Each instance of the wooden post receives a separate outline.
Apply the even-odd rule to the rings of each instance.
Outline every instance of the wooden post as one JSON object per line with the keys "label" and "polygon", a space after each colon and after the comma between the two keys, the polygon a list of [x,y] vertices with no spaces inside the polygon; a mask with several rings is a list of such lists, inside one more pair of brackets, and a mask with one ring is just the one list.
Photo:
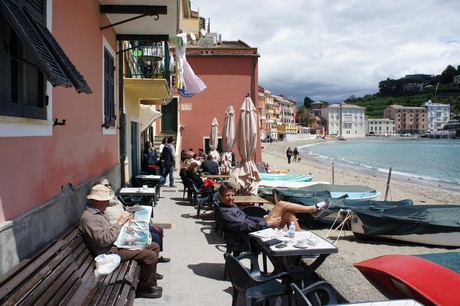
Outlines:
{"label": "wooden post", "polygon": [[389,171],[387,182],[385,194],[384,201],[387,201],[388,192],[390,187],[391,175],[392,169],[390,166]]}
{"label": "wooden post", "polygon": [[332,185],[334,185],[334,162],[332,162]]}

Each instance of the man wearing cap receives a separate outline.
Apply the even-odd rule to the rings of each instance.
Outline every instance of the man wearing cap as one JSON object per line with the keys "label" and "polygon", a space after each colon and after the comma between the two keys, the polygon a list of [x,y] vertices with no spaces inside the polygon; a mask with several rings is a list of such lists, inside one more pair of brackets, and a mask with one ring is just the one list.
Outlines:
{"label": "man wearing cap", "polygon": [[162,295],[162,288],[157,285],[156,271],[160,248],[158,244],[152,243],[142,250],[132,250],[117,248],[114,244],[120,232],[122,225],[128,221],[131,214],[125,211],[114,225],[110,223],[104,213],[106,209],[110,204],[111,195],[109,187],[99,184],[92,187],[91,192],[87,197],[90,201],[80,219],[80,223],[79,227],[88,246],[95,255],[112,253],[120,255],[122,261],[135,260],[140,264],[141,268],[140,278],[137,291],[138,297],[149,298],[160,298]]}

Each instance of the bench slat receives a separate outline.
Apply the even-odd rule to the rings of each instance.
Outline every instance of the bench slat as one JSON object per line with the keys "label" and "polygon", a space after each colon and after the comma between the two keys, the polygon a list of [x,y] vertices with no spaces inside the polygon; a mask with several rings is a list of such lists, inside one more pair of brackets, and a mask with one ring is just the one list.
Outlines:
{"label": "bench slat", "polygon": [[94,260],[81,235],[76,224],[60,238],[56,239],[29,259],[23,260],[15,267],[0,277],[0,305],[132,305],[134,300],[140,274],[140,267],[134,260],[121,263],[117,269],[109,275],[96,278],[94,274]]}

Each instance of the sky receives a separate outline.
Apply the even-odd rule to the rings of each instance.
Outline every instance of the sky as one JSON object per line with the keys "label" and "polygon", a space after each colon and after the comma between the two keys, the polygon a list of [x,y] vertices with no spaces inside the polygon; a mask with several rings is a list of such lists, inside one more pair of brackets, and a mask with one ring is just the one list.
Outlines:
{"label": "sky", "polygon": [[224,41],[240,40],[259,50],[259,85],[277,95],[282,95],[302,103],[305,96],[315,101],[340,102],[352,96],[360,97],[378,92],[378,84],[381,80],[402,78],[407,74],[440,74],[449,65],[460,66],[460,0],[232,0],[228,1],[216,0],[192,0],[192,10],[199,10],[200,16],[210,19],[210,31],[221,34]]}

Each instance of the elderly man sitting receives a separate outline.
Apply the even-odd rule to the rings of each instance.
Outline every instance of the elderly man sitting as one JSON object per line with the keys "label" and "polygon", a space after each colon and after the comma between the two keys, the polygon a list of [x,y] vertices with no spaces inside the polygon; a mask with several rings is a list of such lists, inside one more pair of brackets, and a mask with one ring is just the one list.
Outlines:
{"label": "elderly man sitting", "polygon": [[104,212],[110,204],[111,196],[110,189],[103,185],[99,184],[92,187],[91,192],[87,197],[89,202],[80,219],[80,223],[79,228],[88,246],[94,255],[105,254],[118,254],[122,261],[135,260],[140,264],[141,270],[137,293],[138,297],[149,298],[160,298],[162,295],[162,288],[157,285],[157,265],[160,249],[158,244],[152,243],[142,250],[133,250],[117,248],[114,244],[120,232],[122,225],[128,221],[131,216],[127,211],[123,213],[115,224],[110,223],[104,213]]}

